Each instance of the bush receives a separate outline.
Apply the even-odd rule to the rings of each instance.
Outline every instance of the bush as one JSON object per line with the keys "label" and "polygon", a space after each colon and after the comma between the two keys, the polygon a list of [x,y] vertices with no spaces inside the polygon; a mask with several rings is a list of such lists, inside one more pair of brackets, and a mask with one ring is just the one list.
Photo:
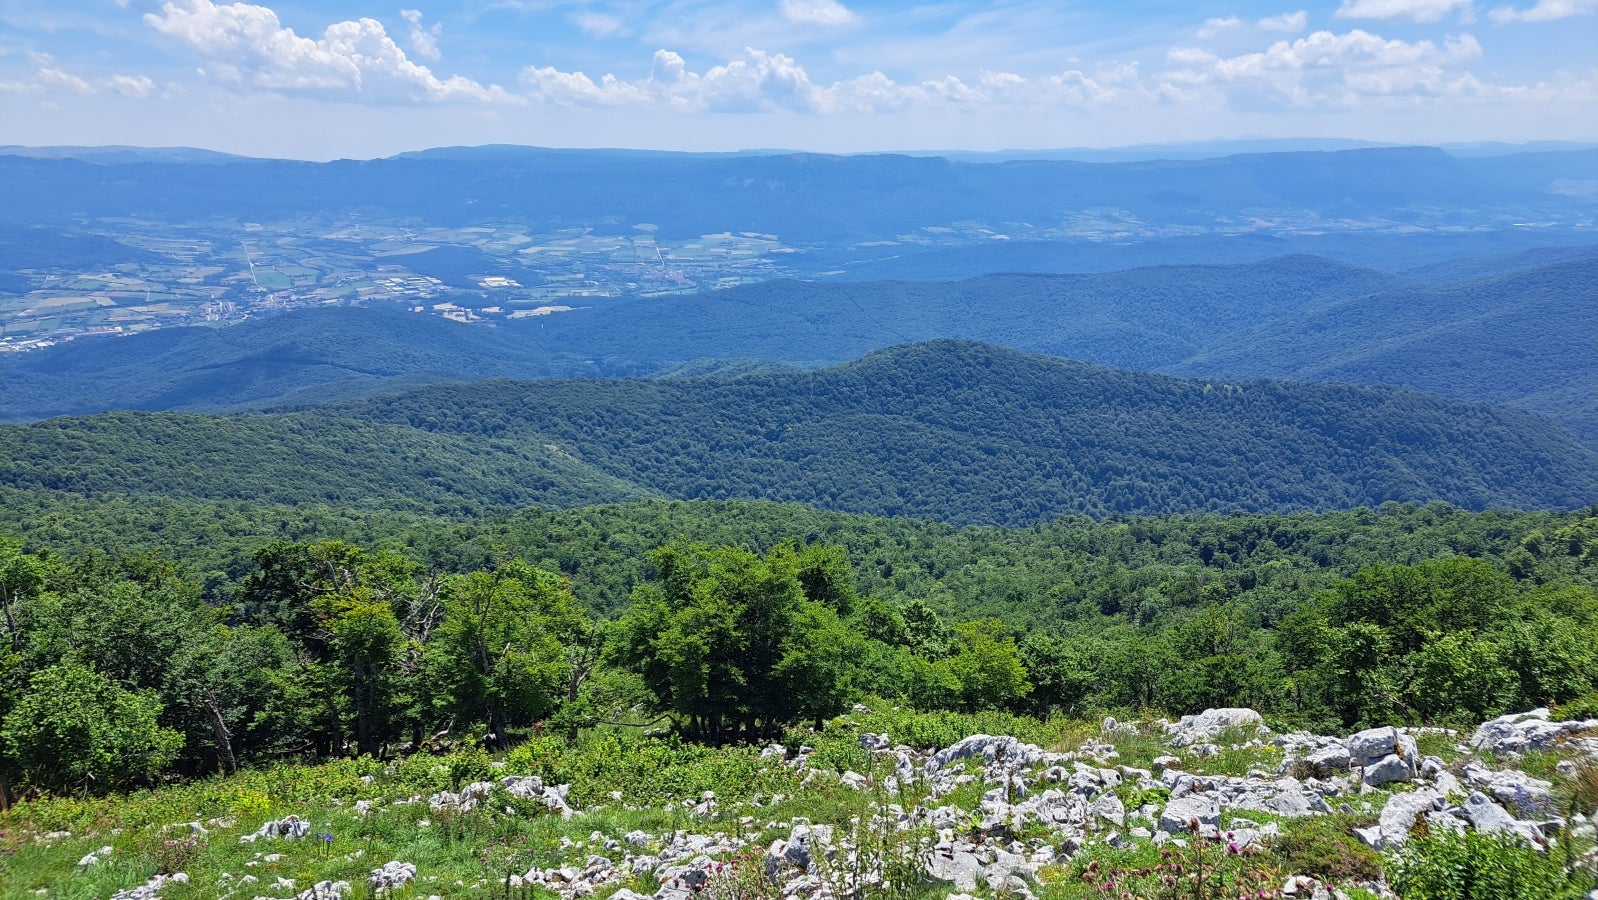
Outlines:
{"label": "bush", "polygon": [[49,790],[99,793],[151,780],[174,760],[184,741],[182,733],[160,727],[157,721],[162,709],[154,696],[126,691],[91,669],[73,662],[45,668],[31,676],[29,690],[6,718],[0,734],[10,755],[21,766],[32,786]]}
{"label": "bush", "polygon": [[1511,836],[1470,832],[1458,833],[1441,831],[1414,838],[1408,845],[1388,857],[1387,870],[1390,885],[1402,900],[1580,900],[1587,889],[1567,874],[1561,864]]}
{"label": "bush", "polygon": [[1272,854],[1282,860],[1284,868],[1289,872],[1310,875],[1324,881],[1369,880],[1381,877],[1382,860],[1379,854],[1359,841],[1352,832],[1355,823],[1346,816],[1310,816],[1294,822],[1291,830],[1272,841],[1270,847]]}
{"label": "bush", "polygon": [[1557,721],[1568,721],[1594,719],[1598,717],[1598,691],[1590,691],[1564,703],[1558,704],[1552,711],[1552,718]]}

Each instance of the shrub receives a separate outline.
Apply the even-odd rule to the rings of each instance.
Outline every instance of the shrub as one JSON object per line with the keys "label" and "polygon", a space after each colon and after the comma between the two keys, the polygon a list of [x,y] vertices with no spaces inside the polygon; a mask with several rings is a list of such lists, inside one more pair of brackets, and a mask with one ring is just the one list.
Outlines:
{"label": "shrub", "polygon": [[1552,711],[1555,721],[1565,721],[1582,720],[1598,718],[1598,691],[1590,691],[1564,703],[1558,704]]}
{"label": "shrub", "polygon": [[153,695],[129,693],[93,670],[72,662],[41,669],[32,676],[29,689],[6,718],[1,736],[11,757],[18,762],[33,786],[60,791],[101,792],[152,779],[175,759],[184,741],[182,733],[158,726],[161,706]]}
{"label": "shrub", "polygon": [[1346,816],[1310,816],[1294,822],[1291,830],[1271,841],[1270,852],[1282,861],[1284,868],[1289,872],[1310,875],[1324,881],[1365,880],[1378,878],[1382,871],[1382,860],[1379,854],[1359,841],[1352,832],[1355,823]]}
{"label": "shrub", "polygon": [[1587,890],[1565,872],[1561,864],[1511,836],[1470,831],[1459,833],[1440,830],[1418,837],[1387,858],[1387,872],[1390,885],[1402,900],[1579,900]]}

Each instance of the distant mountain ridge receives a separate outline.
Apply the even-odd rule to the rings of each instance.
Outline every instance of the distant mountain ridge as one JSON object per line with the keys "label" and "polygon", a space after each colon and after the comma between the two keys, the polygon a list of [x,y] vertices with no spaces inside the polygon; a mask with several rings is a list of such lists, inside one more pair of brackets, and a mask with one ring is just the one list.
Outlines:
{"label": "distant mountain ridge", "polygon": [[754,363],[717,364],[713,360],[739,360],[814,367],[846,361],[893,343],[954,337],[1127,368],[1218,378],[1272,377],[1393,384],[1458,398],[1520,405],[1555,416],[1598,448],[1598,336],[1585,324],[1598,317],[1598,248],[1560,248],[1433,266],[1406,275],[1382,272],[1296,255],[1236,266],[1169,266],[1080,275],[995,275],[949,283],[769,283],[693,296],[626,301],[499,326],[467,325],[391,309],[321,309],[265,318],[224,329],[172,329],[118,340],[103,338],[0,359],[0,375],[8,386],[0,417],[13,421],[116,409],[208,410],[312,401],[399,391],[429,383],[480,379],[657,375],[692,364],[691,372],[750,370]]}
{"label": "distant mountain ridge", "polygon": [[538,229],[652,223],[661,237],[689,237],[731,230],[778,234],[785,242],[838,244],[884,239],[957,222],[1052,223],[1110,215],[1098,230],[1136,221],[1141,228],[1211,229],[1279,218],[1278,230],[1364,220],[1431,227],[1579,218],[1590,213],[1590,201],[1558,188],[1589,177],[1598,161],[1598,149],[1458,159],[1437,148],[1400,147],[1318,152],[1244,154],[1212,159],[1096,163],[1038,160],[986,164],[899,155],[829,156],[819,154],[704,156],[522,149],[465,158],[427,156],[321,163],[244,159],[220,166],[159,162],[139,163],[139,178],[128,178],[124,167],[0,154],[0,179],[8,185],[9,218],[26,211],[30,224],[61,224],[96,218],[139,216],[174,221],[204,220],[220,209],[244,222],[312,215],[410,218],[448,226],[513,219]]}

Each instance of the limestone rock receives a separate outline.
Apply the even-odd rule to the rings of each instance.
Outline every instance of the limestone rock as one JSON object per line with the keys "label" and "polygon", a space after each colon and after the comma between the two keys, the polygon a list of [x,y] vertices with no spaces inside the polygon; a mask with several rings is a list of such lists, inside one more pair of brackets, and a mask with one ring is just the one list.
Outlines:
{"label": "limestone rock", "polygon": [[417,870],[414,864],[397,861],[390,861],[382,866],[372,870],[368,878],[368,884],[374,891],[385,891],[400,887],[415,880]]}
{"label": "limestone rock", "polygon": [[1227,729],[1243,727],[1263,728],[1263,718],[1257,711],[1244,708],[1211,708],[1200,714],[1184,716],[1180,721],[1166,725],[1166,732],[1170,737],[1170,746],[1181,747],[1209,741]]}
{"label": "limestone rock", "polygon": [[1561,737],[1578,732],[1598,729],[1598,719],[1552,722],[1548,708],[1539,708],[1524,712],[1508,714],[1482,724],[1477,728],[1469,742],[1472,749],[1498,755],[1523,753],[1529,750],[1545,750],[1551,748]]}
{"label": "limestone rock", "polygon": [[1159,830],[1168,834],[1178,834],[1189,830],[1191,822],[1197,822],[1201,829],[1207,827],[1214,830],[1219,824],[1220,814],[1218,798],[1212,793],[1196,793],[1170,800],[1160,815]]}

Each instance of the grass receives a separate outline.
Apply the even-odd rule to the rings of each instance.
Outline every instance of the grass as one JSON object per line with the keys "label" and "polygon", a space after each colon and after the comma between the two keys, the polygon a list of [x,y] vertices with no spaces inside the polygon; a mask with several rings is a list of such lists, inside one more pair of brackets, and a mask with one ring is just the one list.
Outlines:
{"label": "grass", "polygon": [[[854,898],[922,900],[949,890],[912,877],[926,831],[886,832],[878,824],[895,805],[909,811],[925,800],[923,782],[900,787],[890,780],[896,755],[875,756],[859,747],[861,732],[888,733],[893,744],[944,746],[973,733],[1010,733],[1057,750],[1078,747],[1100,736],[1095,723],[1024,719],[996,714],[920,714],[888,707],[844,717],[817,733],[795,732],[786,737],[791,750],[807,742],[814,776],[746,747],[710,748],[620,731],[588,732],[571,748],[555,738],[534,737],[498,760],[476,749],[393,761],[341,760],[315,766],[285,765],[108,798],[43,798],[0,815],[0,899],[32,897],[42,887],[53,897],[102,899],[162,872],[185,871],[191,883],[165,887],[166,900],[291,895],[272,886],[280,878],[293,880],[296,892],[323,880],[351,882],[356,900],[367,896],[366,875],[391,859],[417,864],[420,881],[395,897],[509,897],[505,876],[537,866],[584,865],[589,857],[652,853],[675,831],[737,838],[754,855],[801,820],[832,824],[867,841],[867,852],[833,864]],[[1164,896],[1151,886],[1152,869],[1180,862],[1191,872],[1201,854],[1231,879],[1302,874],[1343,882],[1376,877],[1384,861],[1353,838],[1353,828],[1371,823],[1386,794],[1347,799],[1364,813],[1289,819],[1254,811],[1226,811],[1223,828],[1240,819],[1277,824],[1282,833],[1257,854],[1228,854],[1223,842],[1164,853],[1147,840],[1131,840],[1120,850],[1092,841],[1074,860],[1045,868],[1037,890],[1040,900],[1103,898],[1106,879],[1143,898]],[[430,810],[428,795],[508,774],[537,774],[549,784],[570,782],[578,815],[565,821],[536,803],[498,794],[470,813]],[[1220,735],[1215,758],[1183,758],[1183,770],[1202,775],[1244,775],[1251,770],[1275,771],[1281,754],[1272,747],[1241,747],[1255,736]],[[1122,764],[1148,768],[1155,757],[1170,753],[1164,733],[1148,727],[1111,736]],[[979,759],[962,760],[960,771],[977,777],[928,805],[958,807],[971,813],[960,831],[979,823],[981,795],[988,790]],[[296,813],[311,825],[312,838],[240,842],[267,821]],[[1132,817],[1145,803],[1163,807],[1170,793],[1128,780],[1115,789]],[[748,868],[727,884],[728,900],[767,900]],[[1568,785],[1578,804],[1598,804],[1597,768]],[[658,888],[651,875],[631,875],[598,891],[600,900],[622,885],[646,895]],[[823,772],[857,771],[869,779],[866,790],[851,790]],[[604,848],[637,829],[653,836],[649,847]],[[1558,753],[1527,758],[1531,768],[1555,777]],[[691,809],[705,790],[715,791],[718,808],[704,816]],[[1018,837],[1051,841],[1049,827],[1026,822]],[[105,845],[113,850],[93,867],[78,867],[78,859]],[[164,826],[201,821],[204,835]],[[42,841],[42,834],[63,831],[72,836]],[[1101,881],[1083,878],[1092,873],[1119,873]],[[356,812],[357,801],[372,803],[370,814]],[[1149,823],[1133,817],[1121,831]]]}

